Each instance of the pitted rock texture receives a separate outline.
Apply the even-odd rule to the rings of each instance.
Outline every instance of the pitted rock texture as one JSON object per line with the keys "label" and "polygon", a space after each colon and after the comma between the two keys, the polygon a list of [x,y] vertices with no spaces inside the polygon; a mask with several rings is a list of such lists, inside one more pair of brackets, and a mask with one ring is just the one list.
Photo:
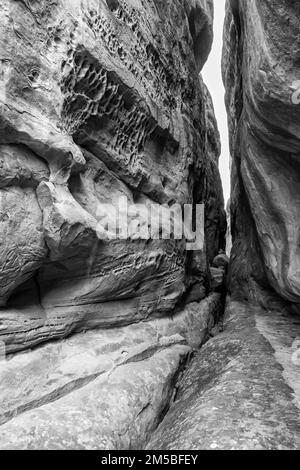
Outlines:
{"label": "pitted rock texture", "polygon": [[[42,2],[1,0],[0,18],[3,30],[0,40],[2,56],[0,130],[0,212],[1,216],[0,277],[0,341],[5,342],[6,353],[14,353],[54,339],[64,338],[75,332],[101,327],[114,327],[165,316],[180,310],[186,301],[199,301],[210,293],[209,265],[224,243],[226,225],[218,166],[220,143],[211,100],[199,73],[210,51],[212,40],[213,5],[211,0],[175,1],[145,0],[59,0]],[[125,197],[129,203],[168,208],[174,204],[205,204],[204,220],[199,221],[205,232],[202,250],[188,254],[182,241],[139,239],[112,240],[104,236],[107,222],[99,212],[99,204],[112,204],[117,207],[119,199]]]}
{"label": "pitted rock texture", "polygon": [[[165,414],[176,393],[176,383],[192,353],[207,340],[223,312],[223,291],[215,294],[209,267],[224,245],[226,222],[218,162],[220,154],[220,140],[210,95],[199,74],[209,54],[212,42],[213,0],[16,0],[0,0],[1,35],[0,116],[0,449],[124,449],[144,447]],[[137,214],[130,216],[135,230],[127,237],[111,239],[110,224],[114,211],[125,198],[128,204],[143,205],[147,212],[162,210],[162,218],[169,218],[172,204],[203,204],[197,222],[203,230],[201,245],[193,252],[186,250],[186,240],[151,238],[147,222],[137,225]],[[148,230],[148,236],[142,237],[138,229]],[[108,204],[112,205],[104,212],[101,208]]]}
{"label": "pitted rock texture", "polygon": [[299,58],[299,20],[300,8],[298,2],[272,0],[258,1],[227,1],[227,14],[225,33],[223,72],[227,95],[226,99],[229,118],[232,161],[232,184],[231,213],[233,244],[230,283],[232,294],[241,298],[254,298],[257,284],[264,289],[274,291],[282,298],[291,303],[295,311],[300,312],[300,227],[299,223],[300,205],[300,162],[299,158],[300,142],[300,108],[298,102]]}

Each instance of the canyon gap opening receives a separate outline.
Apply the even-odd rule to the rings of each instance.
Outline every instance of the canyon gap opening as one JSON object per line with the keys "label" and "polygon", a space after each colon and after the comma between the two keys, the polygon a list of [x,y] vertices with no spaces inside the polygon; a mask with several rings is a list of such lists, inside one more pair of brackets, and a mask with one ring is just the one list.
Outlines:
{"label": "canyon gap opening", "polygon": [[226,0],[218,0],[214,2],[214,38],[211,52],[205,65],[202,72],[203,78],[212,96],[216,117],[220,133],[221,143],[221,154],[219,163],[219,167],[223,186],[225,206],[230,197],[230,166],[228,130],[227,119],[227,115],[224,98],[225,92],[222,77],[221,65],[223,44],[223,31],[225,16],[225,8]]}

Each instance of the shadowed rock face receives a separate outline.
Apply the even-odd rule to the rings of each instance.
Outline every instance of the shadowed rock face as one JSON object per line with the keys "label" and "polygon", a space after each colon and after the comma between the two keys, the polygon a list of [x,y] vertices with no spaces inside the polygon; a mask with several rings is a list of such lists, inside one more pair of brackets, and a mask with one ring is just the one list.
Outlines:
{"label": "shadowed rock face", "polygon": [[[75,331],[128,324],[168,314],[193,290],[193,300],[201,300],[209,291],[209,264],[222,246],[225,223],[221,185],[217,164],[220,151],[219,137],[208,92],[198,76],[210,50],[212,39],[212,1],[95,1],[3,1],[1,5],[1,23],[5,29],[0,39],[2,55],[0,133],[1,246],[0,251],[0,337],[10,353],[48,340],[65,337]],[[100,204],[117,203],[124,195],[132,203],[164,205],[195,203],[206,203],[205,228],[206,241],[202,252],[187,255],[182,243],[170,240],[108,241],[98,236],[106,228],[98,210]]]}
{"label": "shadowed rock face", "polygon": [[300,180],[300,121],[299,92],[299,44],[298,23],[300,7],[296,1],[262,1],[228,1],[225,35],[223,73],[227,91],[226,98],[229,116],[233,172],[232,179],[233,187],[231,205],[234,240],[231,270],[231,289],[234,294],[249,297],[249,287],[258,284],[265,289],[271,290],[287,301],[293,304],[296,311],[300,312]]}
{"label": "shadowed rock face", "polygon": [[[222,312],[222,285],[212,285],[210,266],[224,244],[226,225],[218,163],[220,144],[211,98],[199,74],[208,56],[212,41],[213,4],[211,0],[18,0],[0,0],[0,19],[3,31],[0,36],[1,63],[0,114],[0,354],[11,354],[10,361],[0,361],[0,448],[94,448],[126,449],[143,446],[164,415],[174,394],[175,383],[192,351],[204,343]],[[201,221],[204,234],[203,247],[197,251],[188,253],[183,241],[142,239],[111,240],[103,236],[108,223],[99,210],[99,204],[117,204],[125,196],[128,203],[163,208],[167,216],[173,204],[205,204],[205,216]]]}

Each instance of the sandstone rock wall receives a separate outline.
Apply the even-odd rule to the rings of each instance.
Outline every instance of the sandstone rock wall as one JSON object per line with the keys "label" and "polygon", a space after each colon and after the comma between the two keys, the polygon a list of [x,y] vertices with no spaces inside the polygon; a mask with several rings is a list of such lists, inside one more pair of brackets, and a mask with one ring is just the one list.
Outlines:
{"label": "sandstone rock wall", "polygon": [[[179,1],[92,0],[23,1],[1,0],[1,22],[3,30],[0,46],[2,53],[0,136],[1,245],[0,250],[0,338],[10,353],[91,328],[124,325],[168,314],[193,290],[198,292],[195,300],[201,300],[209,291],[208,264],[223,246],[223,236],[225,223],[221,185],[217,167],[220,145],[210,98],[198,75],[208,55],[212,40],[212,2],[199,0],[191,2]],[[206,203],[205,219],[206,241],[201,253],[187,254],[181,243],[170,240],[130,240],[108,241],[98,236],[105,224],[97,211],[100,204],[116,203],[125,195],[130,203],[168,204]]]}
{"label": "sandstone rock wall", "polygon": [[299,6],[298,2],[278,1],[241,1],[228,1],[225,34],[223,73],[227,91],[226,98],[229,117],[231,148],[233,163],[231,211],[234,242],[231,269],[231,289],[233,294],[246,298],[258,296],[256,285],[275,294],[293,305],[294,310],[299,312],[300,296],[300,247],[299,243],[300,229],[300,163],[299,158],[300,140],[299,125],[300,109],[297,99],[297,92],[299,76]]}
{"label": "sandstone rock wall", "polygon": [[[207,0],[0,0],[1,49],[0,130],[0,449],[300,449],[299,313],[300,309],[300,231],[299,90],[299,4],[285,0],[232,0],[227,2],[223,71],[228,112],[232,166],[231,220],[233,243],[228,280],[229,293],[224,314],[224,281],[228,261],[225,252],[226,219],[218,165],[220,141],[211,98],[200,74],[212,46],[213,1]],[[204,218],[200,218],[204,234],[202,247],[189,253],[183,241],[138,236],[138,227],[131,238],[111,240],[107,228],[110,215],[99,213],[100,204],[113,204],[112,211],[125,196],[129,202],[163,210],[167,218],[172,204],[205,204]]]}
{"label": "sandstone rock wall", "polygon": [[300,149],[299,50],[299,29],[300,7],[299,2],[284,0],[228,0],[224,36],[223,74],[226,92],[232,165],[231,220],[233,241],[228,280],[229,294],[220,335],[212,331],[214,337],[196,354],[179,383],[176,398],[165,418],[151,437],[147,445],[148,449],[219,450],[300,450],[300,377],[299,366],[300,312],[300,198]]}
{"label": "sandstone rock wall", "polygon": [[246,302],[234,301],[228,298],[223,326],[224,331],[210,340],[195,356],[183,376],[179,384],[176,398],[163,422],[153,434],[147,445],[148,449],[215,450],[299,450],[300,442],[300,388],[299,363],[292,359],[293,350],[291,346],[295,341],[295,334],[300,327],[300,320],[279,309],[270,312]]}
{"label": "sandstone rock wall", "polygon": [[[210,266],[224,244],[226,223],[218,163],[220,144],[210,96],[199,74],[208,56],[212,41],[213,4],[211,0],[0,0],[1,49],[0,132],[0,351],[4,356],[0,364],[0,448],[62,448],[125,449],[144,446],[163,417],[173,397],[175,384],[192,351],[203,345],[222,312],[224,271],[220,268],[212,281]],[[99,210],[99,204],[117,204],[124,197],[131,203],[168,210],[174,204],[205,204],[204,220],[200,219],[204,234],[203,246],[197,251],[187,252],[183,241],[140,238],[110,240],[107,234],[107,220]]]}

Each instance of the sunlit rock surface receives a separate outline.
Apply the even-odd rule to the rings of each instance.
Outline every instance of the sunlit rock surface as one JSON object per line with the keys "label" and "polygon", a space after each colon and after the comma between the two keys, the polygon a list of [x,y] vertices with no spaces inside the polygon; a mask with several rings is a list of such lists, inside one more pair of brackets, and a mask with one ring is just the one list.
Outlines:
{"label": "sunlit rock surface", "polygon": [[[218,168],[220,141],[210,96],[199,74],[209,54],[212,42],[213,4],[211,0],[81,0],[27,1],[0,0],[1,35],[0,144],[0,352],[4,356],[0,366],[0,448],[122,448],[143,447],[160,422],[173,398],[176,382],[192,352],[203,344],[222,313],[222,293],[212,293],[210,266],[224,244],[226,225],[221,183]],[[128,203],[164,208],[165,217],[173,204],[205,204],[203,218],[198,219],[204,234],[201,247],[193,252],[186,251],[184,241],[142,239],[134,233],[130,239],[110,240],[107,230],[107,221],[99,209],[100,204],[111,204],[116,209],[120,198],[127,198]]]}

